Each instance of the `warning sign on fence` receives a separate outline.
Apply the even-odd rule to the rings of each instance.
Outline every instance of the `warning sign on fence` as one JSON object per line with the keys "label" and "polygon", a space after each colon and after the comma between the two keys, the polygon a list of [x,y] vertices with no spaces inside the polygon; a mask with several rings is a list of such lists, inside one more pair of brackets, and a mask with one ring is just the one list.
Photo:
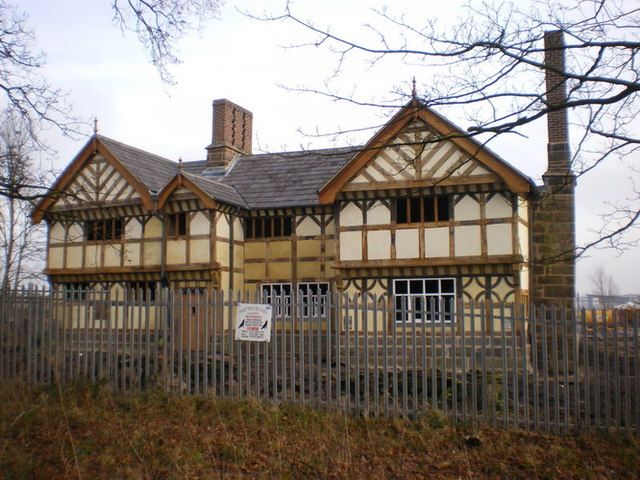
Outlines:
{"label": "warning sign on fence", "polygon": [[272,305],[239,303],[237,311],[235,337],[236,340],[263,342],[270,342],[271,333]]}

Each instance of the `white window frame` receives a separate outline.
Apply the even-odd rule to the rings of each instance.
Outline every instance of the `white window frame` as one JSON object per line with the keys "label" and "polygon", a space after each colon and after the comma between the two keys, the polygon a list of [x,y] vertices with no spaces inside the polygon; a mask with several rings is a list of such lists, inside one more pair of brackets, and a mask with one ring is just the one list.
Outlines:
{"label": "white window frame", "polygon": [[[302,302],[302,309],[301,316],[303,320],[326,319],[327,317],[327,305],[326,300],[331,288],[329,282],[298,282],[296,289],[296,293],[301,292],[301,287],[306,287],[306,293],[299,293],[299,301]],[[322,286],[326,287],[326,293],[309,293],[311,285],[316,287],[316,292],[320,292],[320,287]],[[312,303],[316,298],[320,298],[320,305],[313,305]]]}
{"label": "white window frame", "polygon": [[[423,318],[429,316],[427,311],[430,307],[433,300],[436,310],[435,319],[435,323],[451,324],[455,321],[457,290],[455,277],[419,277],[415,278],[401,278],[393,279],[394,313],[394,321],[402,325],[403,319],[398,317],[403,313],[403,309],[406,308],[407,317],[405,322],[428,325],[431,323],[431,318]],[[441,302],[443,297],[453,297],[452,311],[448,313],[441,311]],[[425,287],[427,281],[438,281],[438,293],[427,293]],[[422,281],[422,293],[411,293],[411,281]],[[407,282],[407,293],[397,293],[397,282]],[[442,287],[443,281],[451,281],[453,286],[453,291],[443,291]],[[414,309],[414,307],[418,301],[419,298],[421,306],[419,311]],[[402,297],[406,298],[406,307],[400,302]],[[447,303],[451,300],[447,299]]]}
{"label": "white window frame", "polygon": [[[276,318],[277,317],[281,317],[290,318],[291,314],[292,298],[291,291],[292,293],[292,284],[284,282],[283,283],[275,282],[273,283],[262,283],[260,286],[260,290],[263,302],[273,305]],[[285,293],[283,297],[281,293],[274,293],[274,289],[278,288],[282,289],[284,287],[289,287],[289,293]],[[284,307],[281,303],[283,299],[285,303]],[[275,300],[280,298],[281,300]]]}

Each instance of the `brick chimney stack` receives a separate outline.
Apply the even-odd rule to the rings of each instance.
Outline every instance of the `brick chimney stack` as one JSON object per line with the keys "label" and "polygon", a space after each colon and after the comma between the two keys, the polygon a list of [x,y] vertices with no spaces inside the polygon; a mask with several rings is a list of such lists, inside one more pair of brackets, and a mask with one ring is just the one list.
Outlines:
{"label": "brick chimney stack", "polygon": [[212,142],[207,148],[207,166],[226,166],[239,154],[250,154],[252,150],[252,113],[226,99],[218,99],[213,101]]}
{"label": "brick chimney stack", "polygon": [[545,33],[544,39],[546,74],[546,102],[549,108],[561,107],[557,110],[553,110],[547,114],[548,132],[548,168],[545,176],[565,176],[571,173],[571,159],[568,134],[568,113],[566,108],[562,108],[566,101],[566,79],[562,73],[565,69],[565,59],[563,31],[551,31]]}
{"label": "brick chimney stack", "polygon": [[547,114],[548,132],[547,155],[547,169],[543,176],[544,186],[540,187],[538,199],[532,201],[532,254],[531,299],[537,305],[541,304],[572,307],[574,303],[575,289],[575,177],[571,169],[571,155],[569,143],[568,110],[562,106],[566,103],[565,56],[563,31],[551,31],[544,34],[546,77],[546,104],[552,111]]}

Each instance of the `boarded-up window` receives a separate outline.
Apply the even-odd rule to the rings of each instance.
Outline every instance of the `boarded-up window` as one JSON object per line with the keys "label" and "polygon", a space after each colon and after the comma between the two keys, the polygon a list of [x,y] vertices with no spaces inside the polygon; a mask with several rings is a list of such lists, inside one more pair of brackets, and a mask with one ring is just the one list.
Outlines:
{"label": "boarded-up window", "polygon": [[445,195],[437,196],[416,196],[399,198],[395,200],[396,214],[396,223],[402,224],[411,223],[427,223],[447,221],[451,219],[450,206],[450,197]]}
{"label": "boarded-up window", "polygon": [[291,236],[293,229],[293,218],[285,216],[271,216],[267,217],[256,217],[247,219],[246,224],[245,238],[269,238]]}

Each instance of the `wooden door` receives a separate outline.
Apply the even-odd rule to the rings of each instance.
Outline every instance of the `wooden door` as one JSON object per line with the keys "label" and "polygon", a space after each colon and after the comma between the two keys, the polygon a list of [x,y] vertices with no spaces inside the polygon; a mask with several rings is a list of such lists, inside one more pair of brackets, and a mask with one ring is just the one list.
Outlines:
{"label": "wooden door", "polygon": [[205,326],[206,318],[205,298],[203,293],[195,289],[182,290],[181,307],[181,314],[178,327],[180,340],[184,351],[203,351],[205,344],[208,340],[205,335],[207,332],[211,335],[211,328],[207,329]]}

